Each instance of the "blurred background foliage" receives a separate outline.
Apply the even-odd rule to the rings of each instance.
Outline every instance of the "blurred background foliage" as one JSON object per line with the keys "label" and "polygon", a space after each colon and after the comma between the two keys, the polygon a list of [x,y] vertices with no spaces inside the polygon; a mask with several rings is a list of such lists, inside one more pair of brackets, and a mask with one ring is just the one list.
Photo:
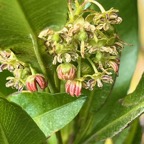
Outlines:
{"label": "blurred background foliage", "polygon": [[[118,135],[113,138],[114,139],[108,138],[105,142],[105,144],[144,144],[144,114],[141,115],[141,116],[130,125],[131,126],[127,128]],[[136,88],[140,80],[142,75],[144,72],[144,15],[144,0],[138,0],[138,5],[139,23],[139,39],[140,43],[139,54],[136,68],[132,79],[131,84],[129,91],[129,93],[132,93]]]}

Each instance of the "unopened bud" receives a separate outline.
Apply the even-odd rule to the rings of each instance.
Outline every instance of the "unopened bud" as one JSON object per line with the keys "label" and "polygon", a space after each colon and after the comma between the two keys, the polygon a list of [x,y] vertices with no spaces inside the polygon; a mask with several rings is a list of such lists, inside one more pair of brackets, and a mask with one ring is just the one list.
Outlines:
{"label": "unopened bud", "polygon": [[73,80],[75,77],[76,72],[76,68],[73,64],[67,63],[63,64],[60,64],[57,68],[57,70],[58,78],[62,80]]}
{"label": "unopened bud", "polygon": [[81,31],[80,31],[78,35],[78,39],[81,41],[85,41],[88,37],[87,33],[83,30]]}
{"label": "unopened bud", "polygon": [[41,89],[45,89],[47,87],[47,83],[43,75],[36,75],[35,79],[37,84],[39,85]]}
{"label": "unopened bud", "polygon": [[68,80],[66,83],[65,87],[66,93],[71,94],[69,95],[74,96],[75,95],[77,97],[81,95],[82,86],[82,82],[75,80]]}
{"label": "unopened bud", "polygon": [[32,75],[28,77],[26,81],[26,85],[27,89],[34,92],[34,91],[38,91],[38,86],[42,89],[44,90],[47,86],[47,83],[43,75],[39,74],[35,74],[37,75]]}
{"label": "unopened bud", "polygon": [[102,57],[102,53],[98,51],[96,54],[96,59],[97,61],[101,61]]}
{"label": "unopened bud", "polygon": [[58,42],[60,39],[60,37],[58,33],[55,33],[52,37],[53,41]]}

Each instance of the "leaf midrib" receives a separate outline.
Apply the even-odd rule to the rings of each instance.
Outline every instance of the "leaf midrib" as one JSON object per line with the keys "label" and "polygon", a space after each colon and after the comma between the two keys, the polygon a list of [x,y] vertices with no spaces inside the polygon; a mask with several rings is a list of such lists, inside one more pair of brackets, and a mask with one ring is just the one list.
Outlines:
{"label": "leaf midrib", "polygon": [[4,144],[10,144],[8,141],[8,140],[5,133],[3,128],[0,122],[0,129],[2,136]]}
{"label": "leaf midrib", "polygon": [[[95,136],[100,135],[98,134],[103,132],[101,131],[105,131],[104,130],[109,128],[110,126],[115,125],[118,121],[122,121],[125,117],[127,117],[133,113],[133,111],[137,111],[139,109],[144,106],[144,102],[141,103],[141,104],[136,107],[133,108],[125,114],[116,119],[111,123],[108,124],[104,127],[94,134],[93,134],[85,141],[87,142],[92,138],[97,137]],[[138,112],[138,114],[134,116],[134,118],[129,120],[124,126],[120,126],[122,127],[118,130],[120,131],[115,131],[115,132],[112,136],[116,135],[117,133],[121,131],[126,127],[128,123],[132,122],[133,120],[144,112],[144,110],[141,110],[139,114]],[[85,142],[84,144],[86,144]]]}
{"label": "leaf midrib", "polygon": [[19,9],[19,13],[20,11],[23,18],[25,21],[25,23],[30,33],[29,36],[32,42],[33,46],[33,47],[37,61],[40,67],[42,72],[45,74],[46,74],[46,70],[44,66],[44,64],[41,57],[39,50],[39,48],[35,32],[34,31],[33,27],[30,22],[30,21],[27,16],[23,7],[20,1],[20,0],[15,1],[17,2],[17,5]]}

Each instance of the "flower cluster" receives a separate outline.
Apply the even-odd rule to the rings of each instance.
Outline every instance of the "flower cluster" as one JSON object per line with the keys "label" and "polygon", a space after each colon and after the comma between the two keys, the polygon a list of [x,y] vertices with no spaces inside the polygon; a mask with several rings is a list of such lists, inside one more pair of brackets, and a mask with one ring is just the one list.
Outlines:
{"label": "flower cluster", "polygon": [[[57,31],[50,28],[44,30],[39,34],[39,38],[43,39],[46,47],[46,52],[52,59],[53,68],[56,68],[57,77],[54,76],[53,82],[57,82],[56,78],[57,78],[65,83],[65,91],[72,96],[80,96],[83,88],[86,89],[93,90],[95,86],[102,87],[104,83],[113,83],[113,75],[118,73],[121,52],[123,48],[123,43],[120,39],[115,29],[115,25],[120,24],[122,21],[121,17],[118,16],[118,10],[114,9],[113,8],[107,11],[95,0],[84,0],[84,2],[80,4],[77,0],[73,2],[69,1],[68,6],[69,10],[68,15],[69,16],[66,24],[61,30]],[[30,91],[35,92],[33,91],[43,90],[49,85],[44,75],[38,73],[33,69],[31,65],[18,60],[17,57],[9,50],[5,51],[0,51],[0,72],[6,69],[10,71],[14,75],[7,78],[8,82],[7,81],[6,86],[18,89],[20,91],[26,87]],[[89,8],[86,4],[96,4],[100,8],[100,12],[94,10]]]}
{"label": "flower cluster", "polygon": [[9,71],[14,75],[12,76],[7,77],[8,82],[6,83],[6,87],[10,87],[18,89],[18,91],[22,91],[24,88],[26,86],[28,90],[33,91],[37,91],[38,89],[37,83],[41,89],[45,89],[47,87],[47,83],[43,75],[37,74],[32,74],[31,67],[22,62],[18,60],[14,54],[9,50],[6,51],[0,51],[0,64],[1,62],[0,68],[0,72],[4,71],[2,70],[7,70]]}
{"label": "flower cluster", "polygon": [[[46,29],[39,34],[39,38],[43,39],[45,42],[46,49],[49,55],[53,56],[53,65],[57,65],[57,69],[58,79],[66,81],[65,88],[66,92],[73,96],[80,96],[82,88],[93,90],[94,86],[102,87],[104,83],[112,83],[113,81],[112,75],[115,73],[118,73],[119,64],[121,52],[123,48],[123,43],[120,39],[115,29],[115,25],[120,24],[122,21],[121,17],[118,16],[118,10],[112,8],[106,12],[103,7],[94,0],[85,0],[84,3],[80,4],[76,0],[73,4],[72,2],[68,4],[69,12],[69,18],[62,30],[56,31],[52,29]],[[94,10],[88,9],[90,8],[85,9],[85,5],[89,3],[93,3],[100,7],[101,13]]]}

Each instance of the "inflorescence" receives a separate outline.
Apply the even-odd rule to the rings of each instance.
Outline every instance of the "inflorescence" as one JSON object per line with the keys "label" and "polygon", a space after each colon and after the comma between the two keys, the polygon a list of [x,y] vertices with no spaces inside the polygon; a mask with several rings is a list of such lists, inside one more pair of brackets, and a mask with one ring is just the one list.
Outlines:
{"label": "inflorescence", "polygon": [[[103,87],[103,83],[113,83],[113,75],[118,73],[121,52],[123,48],[123,43],[120,39],[115,29],[115,25],[122,23],[122,18],[118,16],[118,10],[111,8],[110,10],[106,11],[99,3],[94,0],[86,0],[81,4],[76,0],[74,2],[68,1],[68,9],[69,9],[67,22],[61,30],[57,31],[50,28],[43,30],[39,35],[40,39],[44,40],[45,45],[47,54],[52,57],[52,63],[56,68],[58,79],[65,82],[65,91],[72,96],[80,96],[83,88],[86,89],[92,90],[96,87]],[[2,71],[6,69],[13,73],[13,76],[7,78],[8,81],[6,85],[8,87],[14,87],[20,91],[26,86],[28,90],[33,91],[38,91],[38,89],[44,90],[48,84],[44,75],[37,73],[33,73],[32,68],[28,65],[18,60],[13,53],[9,50],[5,51],[0,51],[0,64],[1,62],[0,70]],[[89,4],[95,4],[100,8],[100,12],[94,10],[87,6]]]}
{"label": "inflorescence", "polygon": [[[73,3],[69,2],[69,18],[62,30],[56,31],[49,28],[43,31],[39,34],[39,38],[44,39],[47,51],[53,58],[53,65],[57,65],[57,70],[58,78],[67,82],[65,86],[66,92],[73,96],[75,95],[78,96],[81,94],[81,89],[83,88],[91,90],[97,85],[98,87],[102,87],[104,83],[112,83],[113,81],[112,75],[115,73],[118,73],[120,55],[123,48],[123,43],[120,39],[116,31],[114,26],[122,22],[122,18],[118,16],[118,10],[112,8],[106,12],[100,4],[93,0],[85,0],[84,3],[80,4],[76,0],[73,6]],[[85,7],[89,2],[93,3],[99,6],[101,13],[94,10],[88,9],[90,8],[85,9]]]}

